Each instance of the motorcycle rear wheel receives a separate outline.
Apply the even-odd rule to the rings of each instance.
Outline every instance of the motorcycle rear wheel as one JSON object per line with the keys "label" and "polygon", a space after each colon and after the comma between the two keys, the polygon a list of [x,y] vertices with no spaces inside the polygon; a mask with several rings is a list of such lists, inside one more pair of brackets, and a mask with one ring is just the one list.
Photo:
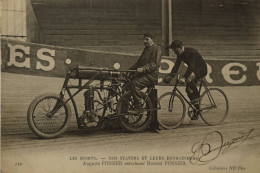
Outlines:
{"label": "motorcycle rear wheel", "polygon": [[154,107],[153,106],[152,103],[149,97],[147,96],[142,92],[140,92],[141,97],[143,100],[143,112],[139,114],[131,114],[127,111],[133,107],[134,107],[133,95],[132,92],[128,91],[129,92],[126,92],[118,102],[117,107],[117,115],[121,126],[129,132],[133,132],[135,133],[142,132],[149,128],[150,125],[152,121],[152,117],[153,111],[150,110]]}

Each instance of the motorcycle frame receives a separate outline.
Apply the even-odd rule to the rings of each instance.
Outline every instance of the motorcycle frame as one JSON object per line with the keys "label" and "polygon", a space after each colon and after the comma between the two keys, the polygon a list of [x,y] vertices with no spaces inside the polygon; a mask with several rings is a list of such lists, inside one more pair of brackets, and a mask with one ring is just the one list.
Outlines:
{"label": "motorcycle frame", "polygon": [[[102,69],[96,70],[96,74],[94,75],[93,75],[84,85],[82,81],[85,80],[79,76],[76,77],[72,75],[75,71],[76,74],[78,69],[79,71],[79,68],[75,68],[67,72],[63,85],[60,92],[60,102],[57,102],[52,112],[54,113],[59,110],[59,108],[70,101],[71,101],[73,106],[77,122],[78,127],[80,127],[80,120],[78,112],[77,105],[75,101],[74,97],[78,94],[83,90],[86,89],[90,89],[90,84],[95,81],[97,76],[103,72],[101,71],[114,71],[116,70],[112,70]],[[111,87],[107,86],[108,87],[104,87],[103,84],[99,86],[101,87],[94,87],[96,92],[97,91],[100,94],[97,90],[97,89],[104,90],[108,90],[112,89],[115,93],[111,98],[112,98],[117,95],[121,98],[124,99],[122,96],[122,92],[120,92],[119,92]],[[128,87],[128,85],[122,88],[121,84],[117,79],[118,78],[112,78],[109,80],[113,80],[117,81],[118,87],[120,87],[121,89],[121,91],[127,87]],[[78,79],[78,84],[76,85],[68,84],[70,79]],[[68,93],[69,98],[64,101],[65,91]],[[105,114],[107,107],[104,107],[102,115],[103,119]],[[133,70],[126,70],[128,71],[115,71],[117,72],[136,72]],[[132,83],[131,80],[126,77],[125,77],[127,81],[130,85]],[[76,92],[72,94],[71,89],[77,89],[77,91]],[[88,68],[83,68],[83,70],[88,70]],[[102,97],[99,95],[100,99]],[[89,69],[92,70],[94,69]]]}

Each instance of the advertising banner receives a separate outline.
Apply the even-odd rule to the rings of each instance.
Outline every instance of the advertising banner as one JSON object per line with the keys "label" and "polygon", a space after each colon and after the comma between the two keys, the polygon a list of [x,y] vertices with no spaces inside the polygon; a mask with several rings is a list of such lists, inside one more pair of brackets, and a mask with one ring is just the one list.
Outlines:
{"label": "advertising banner", "polygon": [[[1,48],[2,53],[1,70],[3,72],[17,73],[22,74],[55,77],[65,77],[67,70],[78,65],[89,67],[103,67],[113,69],[115,64],[119,67],[119,70],[126,70],[137,61],[138,57],[133,55],[94,51],[76,49],[32,43],[1,39],[2,44]],[[208,73],[205,79],[209,85],[223,86],[260,85],[260,60],[249,60],[251,59],[243,59],[221,59],[206,59],[208,69]],[[170,57],[162,57],[160,65],[158,84],[161,85],[166,85],[162,81],[164,76],[169,73],[174,65],[176,58]],[[183,63],[180,69],[180,74],[184,74],[186,67]]]}

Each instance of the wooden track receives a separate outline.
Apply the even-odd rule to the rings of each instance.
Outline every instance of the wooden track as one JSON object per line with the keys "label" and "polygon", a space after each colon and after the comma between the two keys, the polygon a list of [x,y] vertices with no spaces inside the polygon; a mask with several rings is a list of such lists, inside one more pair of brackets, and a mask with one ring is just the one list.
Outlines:
{"label": "wooden track", "polygon": [[[26,115],[29,104],[37,95],[49,92],[59,93],[61,87],[63,82],[63,78],[41,77],[6,73],[2,73],[1,77],[1,126],[2,140],[1,144],[2,156],[2,172],[25,172],[27,171],[44,172],[42,167],[53,172],[57,172],[64,167],[63,172],[84,172],[89,171],[102,172],[103,169],[112,170],[118,173],[121,167],[115,166],[83,166],[83,161],[70,161],[69,156],[95,156],[99,162],[102,157],[107,161],[109,157],[120,156],[164,156],[164,160],[167,156],[191,156],[191,148],[194,143],[200,141],[209,133],[213,131],[219,131],[223,136],[225,142],[229,141],[246,133],[253,129],[249,139],[246,140],[239,145],[236,143],[231,146],[232,150],[220,156],[212,162],[203,166],[191,165],[186,159],[185,166],[138,166],[139,172],[145,170],[152,172],[156,172],[160,170],[164,170],[163,172],[195,172],[219,172],[215,170],[209,170],[209,166],[243,166],[247,169],[240,172],[256,172],[260,169],[259,165],[260,151],[260,86],[226,87],[220,87],[228,96],[230,108],[229,114],[223,125],[217,126],[208,126],[201,121],[190,121],[186,117],[185,124],[173,130],[163,130],[158,134],[146,132],[136,134],[130,133],[126,133],[119,129],[101,130],[94,131],[82,130],[78,130],[75,121],[74,113],[68,130],[61,138],[46,140],[39,140],[30,130],[27,124]],[[158,87],[159,95],[172,89],[169,87]],[[129,166],[124,168],[126,172],[134,171],[137,167]],[[76,98],[82,103],[78,106],[83,108],[83,94]],[[13,165],[17,162],[24,164],[19,169]],[[218,143],[218,137],[212,139],[214,144]]]}

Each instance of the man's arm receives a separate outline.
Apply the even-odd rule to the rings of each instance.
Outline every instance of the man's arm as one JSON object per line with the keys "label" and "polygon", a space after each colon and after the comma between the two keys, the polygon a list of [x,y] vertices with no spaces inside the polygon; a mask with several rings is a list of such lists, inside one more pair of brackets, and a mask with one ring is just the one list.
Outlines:
{"label": "man's arm", "polygon": [[[189,76],[190,76],[193,71],[192,66],[194,69],[196,61],[196,56],[192,55],[191,54],[189,59],[190,61],[188,67],[188,68],[183,76],[186,80]],[[198,53],[197,51],[196,53]]]}
{"label": "man's arm", "polygon": [[135,70],[140,67],[140,62],[142,55],[143,57],[144,49],[141,55],[135,64],[134,64],[128,69],[131,70]]}
{"label": "man's arm", "polygon": [[130,67],[129,70],[135,70],[139,67],[139,63],[138,62],[140,58],[139,58],[137,62]]}
{"label": "man's arm", "polygon": [[179,69],[182,61],[181,59],[177,57],[177,59],[174,66],[171,71],[170,75],[173,77],[175,76]]}
{"label": "man's arm", "polygon": [[132,65],[129,69],[130,70],[136,70],[138,68],[138,64],[136,63]]}
{"label": "man's arm", "polygon": [[183,76],[186,80],[191,74],[192,72],[192,70],[189,66],[188,68]]}
{"label": "man's arm", "polygon": [[143,73],[148,73],[158,70],[159,66],[159,65],[161,58],[162,53],[160,48],[158,47],[154,49],[151,56],[149,60],[150,60],[149,63],[148,63],[143,66],[139,68],[142,68],[143,69]]}

